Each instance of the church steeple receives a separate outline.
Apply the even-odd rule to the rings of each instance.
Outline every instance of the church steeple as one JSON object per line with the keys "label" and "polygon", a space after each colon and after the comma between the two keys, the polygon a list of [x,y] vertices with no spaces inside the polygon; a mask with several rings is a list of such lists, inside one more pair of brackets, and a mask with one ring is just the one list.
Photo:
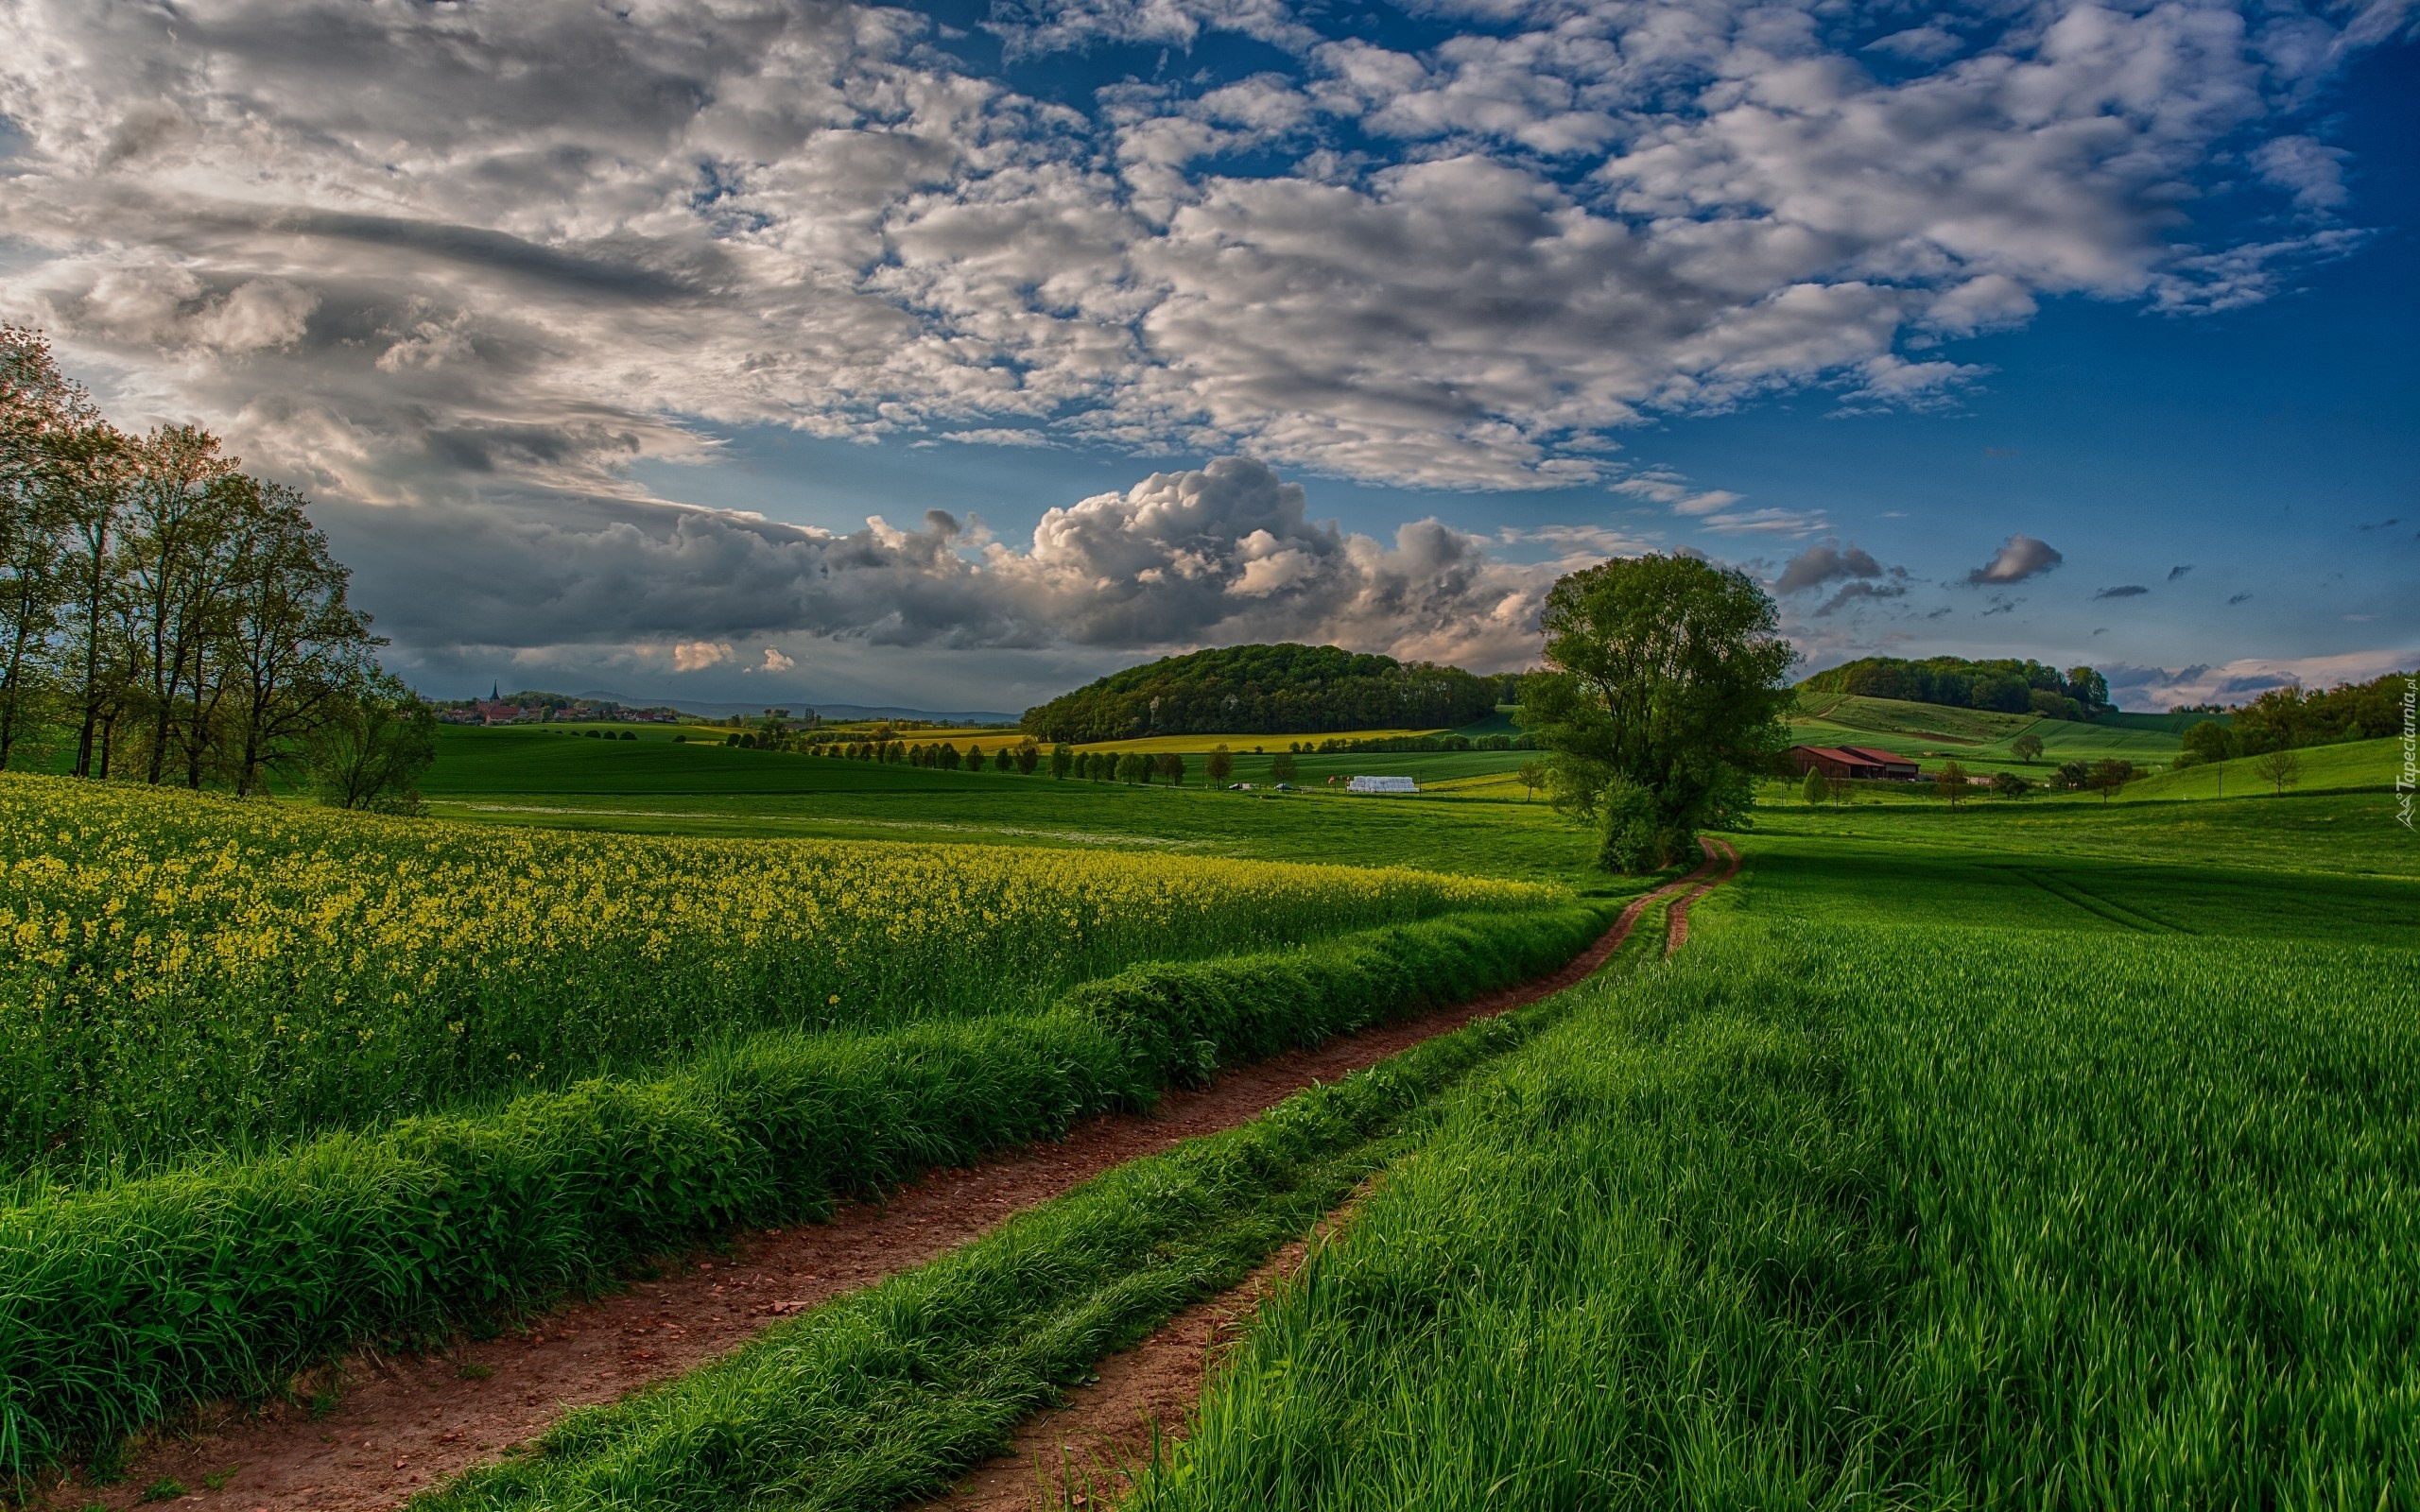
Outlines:
{"label": "church steeple", "polygon": [[500,701],[500,680],[492,685],[491,702]]}

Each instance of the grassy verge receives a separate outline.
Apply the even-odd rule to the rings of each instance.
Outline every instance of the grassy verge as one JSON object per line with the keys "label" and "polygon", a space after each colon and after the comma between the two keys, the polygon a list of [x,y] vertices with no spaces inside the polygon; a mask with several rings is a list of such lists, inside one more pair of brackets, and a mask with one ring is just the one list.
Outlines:
{"label": "grassy verge", "polygon": [[938,1491],[1003,1445],[1017,1421],[1189,1303],[1236,1283],[1283,1243],[1298,1235],[1413,1137],[1438,1094],[1476,1067],[1528,1040],[1598,988],[1592,985],[1425,1042],[1343,1082],[1301,1092],[1253,1123],[1116,1169],[946,1257],[785,1324],[733,1356],[658,1390],[565,1419],[533,1458],[482,1470],[414,1504],[415,1512],[581,1507],[856,1509],[878,1512]]}
{"label": "grassy verge", "polygon": [[764,1034],[657,1080],[599,1080],[519,1099],[491,1113],[410,1119],[376,1134],[337,1134],[264,1160],[218,1161],[26,1203],[0,1212],[0,1461],[21,1469],[137,1429],[195,1400],[279,1390],[294,1372],[361,1338],[428,1331],[561,1293],[638,1256],[733,1223],[784,1221],[821,1211],[836,1194],[879,1190],[928,1167],[1057,1133],[1085,1113],[1149,1104],[1165,1085],[1204,1078],[1220,1066],[1466,997],[1559,967],[1604,928],[1607,910],[1576,907],[1513,915],[1461,916],[1374,930],[1304,951],[1140,968],[1073,990],[1046,1012],[919,1025],[875,1034]]}
{"label": "grassy verge", "polygon": [[1594,1014],[1575,1018],[1458,1093],[1438,1134],[1409,1158],[1260,1318],[1177,1459],[1130,1503],[1155,1512],[1192,1508],[2273,1505],[2373,1507],[2407,1502],[2420,1471],[2420,1019],[2411,949],[1878,925],[1847,934],[1756,906]]}

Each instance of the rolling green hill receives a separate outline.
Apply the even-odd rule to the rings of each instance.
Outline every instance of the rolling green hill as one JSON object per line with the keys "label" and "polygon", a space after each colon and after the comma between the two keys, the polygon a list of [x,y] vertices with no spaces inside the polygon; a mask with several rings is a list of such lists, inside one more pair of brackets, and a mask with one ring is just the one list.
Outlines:
{"label": "rolling green hill", "polygon": [[1451,729],[1494,715],[1504,680],[1437,664],[1398,662],[1392,657],[1351,653],[1337,647],[1277,644],[1212,648],[1121,670],[1026,712],[1021,727],[1039,740],[1084,743],[1173,734],[1236,733],[1300,734],[1384,728]]}
{"label": "rolling green hill", "polygon": [[[2064,761],[2115,757],[2147,767],[2172,763],[2181,747],[2177,727],[2205,716],[2107,714],[2086,723],[1866,696],[1820,693],[1803,694],[1789,724],[1794,743],[1867,746],[1927,761],[1955,760],[1979,775],[2005,769],[2040,777]],[[2045,752],[2031,767],[2010,750],[2014,740],[2029,731],[2042,741]]]}
{"label": "rolling green hill", "polygon": [[[2403,757],[2399,738],[2386,738],[2311,747],[2300,751],[2302,769],[2297,790],[2304,793],[2392,788]],[[2254,770],[2257,758],[2247,757],[2167,771],[2129,785],[2118,793],[2120,800],[2201,799],[2221,797],[2252,797],[2274,791]]]}

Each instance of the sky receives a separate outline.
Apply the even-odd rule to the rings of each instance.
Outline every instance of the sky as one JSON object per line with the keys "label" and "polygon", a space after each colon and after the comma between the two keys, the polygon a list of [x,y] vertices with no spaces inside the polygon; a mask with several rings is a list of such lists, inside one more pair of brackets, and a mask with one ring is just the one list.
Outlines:
{"label": "sky", "polygon": [[1927,5],[1699,0],[989,0],[906,9],[739,0],[15,0],[0,9],[0,319],[39,327],[120,423],[203,422],[256,471],[305,490],[401,674],[440,697],[517,687],[792,706],[821,700],[1014,712],[1116,666],[1201,645],[1302,639],[1495,670],[1533,663],[1541,601],[1558,576],[1617,554],[1686,550],[1751,573],[1773,593],[1806,672],[1860,654],[2021,656],[2101,667],[2125,708],[2231,699],[2286,679],[2322,685],[2420,663],[2420,9],[2411,2]]}

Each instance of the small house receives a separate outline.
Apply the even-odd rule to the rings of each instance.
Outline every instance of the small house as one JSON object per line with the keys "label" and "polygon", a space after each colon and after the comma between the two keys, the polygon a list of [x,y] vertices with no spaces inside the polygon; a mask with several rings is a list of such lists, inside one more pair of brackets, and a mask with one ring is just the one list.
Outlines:
{"label": "small house", "polygon": [[1796,769],[1802,773],[1811,768],[1821,770],[1828,781],[1868,780],[1916,782],[1920,773],[1917,761],[1874,747],[1797,746],[1789,751]]}
{"label": "small house", "polygon": [[1402,776],[1357,776],[1352,777],[1347,786],[1347,792],[1357,794],[1401,795],[1417,794],[1419,790],[1413,779]]}

